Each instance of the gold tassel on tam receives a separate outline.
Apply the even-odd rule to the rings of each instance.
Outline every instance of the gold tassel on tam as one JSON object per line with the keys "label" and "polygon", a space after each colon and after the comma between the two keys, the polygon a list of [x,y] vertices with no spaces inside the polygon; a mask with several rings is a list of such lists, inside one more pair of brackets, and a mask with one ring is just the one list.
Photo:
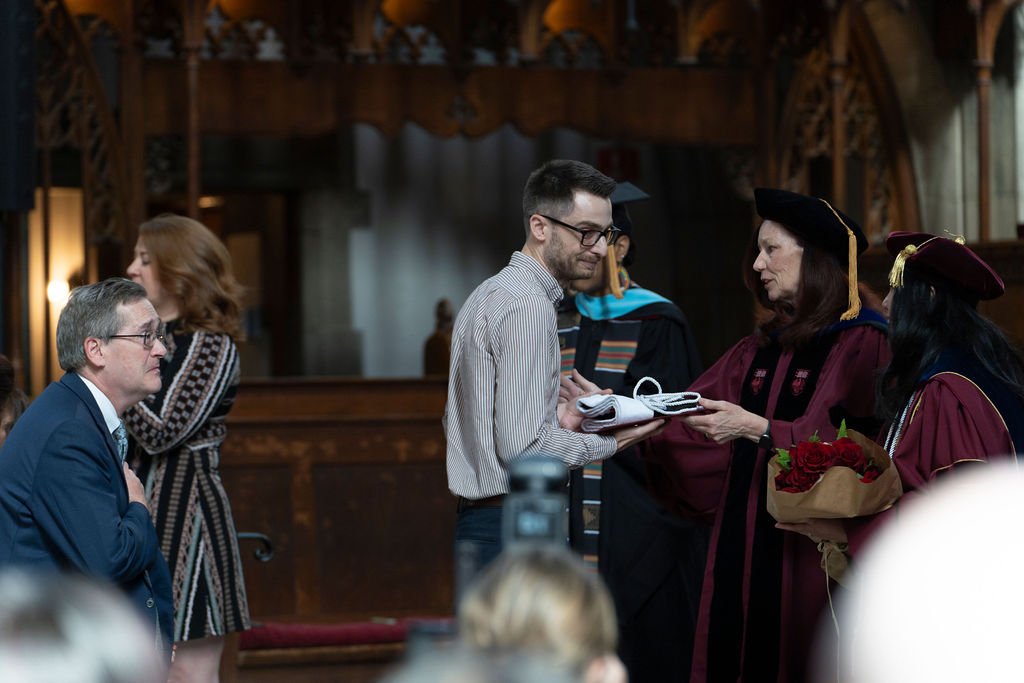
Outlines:
{"label": "gold tassel on tam", "polygon": [[609,286],[613,295],[616,299],[623,299],[623,295],[618,276],[618,264],[614,245],[608,245],[607,252],[605,259],[605,265],[608,277]]}
{"label": "gold tassel on tam", "polygon": [[856,236],[830,204],[825,200],[819,198],[832,212],[840,223],[846,229],[848,237],[848,294],[849,308],[840,316],[840,320],[851,320],[857,318],[861,309],[861,304],[858,291],[857,268],[857,243]]}
{"label": "gold tassel on tam", "polygon": [[889,275],[889,284],[891,288],[898,288],[903,286],[903,272],[907,258],[917,252],[917,247],[911,244],[903,248],[896,256]]}
{"label": "gold tassel on tam", "polygon": [[[918,251],[922,247],[938,237],[932,237],[918,245],[909,244],[902,249],[896,256],[889,275],[889,286],[895,289],[903,286],[903,274],[905,267],[906,261]],[[964,242],[957,242],[961,244]]]}

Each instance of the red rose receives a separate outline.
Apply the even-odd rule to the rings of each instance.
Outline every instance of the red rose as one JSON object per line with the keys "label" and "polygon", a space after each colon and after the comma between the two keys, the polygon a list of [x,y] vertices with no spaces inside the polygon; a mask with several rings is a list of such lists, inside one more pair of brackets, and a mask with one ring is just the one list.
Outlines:
{"label": "red rose", "polygon": [[801,492],[806,491],[812,487],[820,478],[820,474],[815,473],[811,474],[795,468],[785,472],[780,473],[776,478],[776,490],[780,491],[795,492]]}
{"label": "red rose", "polygon": [[836,455],[834,464],[838,466],[845,466],[850,468],[859,473],[864,471],[869,464],[860,445],[848,438],[844,437],[836,440],[833,444]]}
{"label": "red rose", "polygon": [[860,480],[864,483],[869,483],[874,481],[881,474],[881,470],[873,466],[869,466],[866,470]]}
{"label": "red rose", "polygon": [[793,460],[793,471],[801,471],[813,476],[815,481],[822,474],[833,464],[835,457],[835,452],[831,445],[823,442],[803,442],[789,452]]}

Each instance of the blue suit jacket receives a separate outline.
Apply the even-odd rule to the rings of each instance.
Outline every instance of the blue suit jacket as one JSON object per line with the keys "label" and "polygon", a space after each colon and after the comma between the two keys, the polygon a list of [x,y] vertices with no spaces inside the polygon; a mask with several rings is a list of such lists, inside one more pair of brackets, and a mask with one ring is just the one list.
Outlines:
{"label": "blue suit jacket", "polygon": [[142,612],[169,655],[173,616],[170,573],[162,554],[151,517],[143,504],[130,502],[116,446],[93,396],[78,374],[69,373],[43,390],[15,425],[0,451],[0,567],[15,565],[41,569],[77,571],[119,585]]}

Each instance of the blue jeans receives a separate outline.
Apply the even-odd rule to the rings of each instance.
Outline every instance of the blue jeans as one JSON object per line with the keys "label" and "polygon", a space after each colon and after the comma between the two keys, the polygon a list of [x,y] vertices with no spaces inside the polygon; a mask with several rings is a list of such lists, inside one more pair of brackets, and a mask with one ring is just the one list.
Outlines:
{"label": "blue jeans", "polygon": [[502,549],[502,507],[467,507],[458,512],[454,543],[456,601],[460,598],[463,590],[479,572],[498,556]]}

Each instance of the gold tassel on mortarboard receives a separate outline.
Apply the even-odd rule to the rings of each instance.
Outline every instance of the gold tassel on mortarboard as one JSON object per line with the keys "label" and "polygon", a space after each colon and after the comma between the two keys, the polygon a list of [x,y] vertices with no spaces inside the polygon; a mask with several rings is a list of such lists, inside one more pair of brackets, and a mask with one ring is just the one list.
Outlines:
{"label": "gold tassel on mortarboard", "polygon": [[607,271],[609,283],[613,296],[617,299],[623,299],[623,295],[618,276],[618,266],[615,246],[610,244],[607,249],[607,253],[605,259],[605,266]]}
{"label": "gold tassel on mortarboard", "polygon": [[856,236],[830,204],[826,200],[818,198],[825,204],[847,231],[848,241],[848,296],[849,308],[840,316],[840,320],[851,320],[857,318],[861,308],[861,304],[859,296],[857,274],[857,243]]}
{"label": "gold tassel on mortarboard", "polygon": [[[906,261],[922,247],[929,242],[939,237],[935,236],[926,240],[919,245],[907,244],[896,256],[889,275],[889,284],[893,289],[903,287],[903,277]],[[963,237],[960,237],[956,242],[963,244]]]}

